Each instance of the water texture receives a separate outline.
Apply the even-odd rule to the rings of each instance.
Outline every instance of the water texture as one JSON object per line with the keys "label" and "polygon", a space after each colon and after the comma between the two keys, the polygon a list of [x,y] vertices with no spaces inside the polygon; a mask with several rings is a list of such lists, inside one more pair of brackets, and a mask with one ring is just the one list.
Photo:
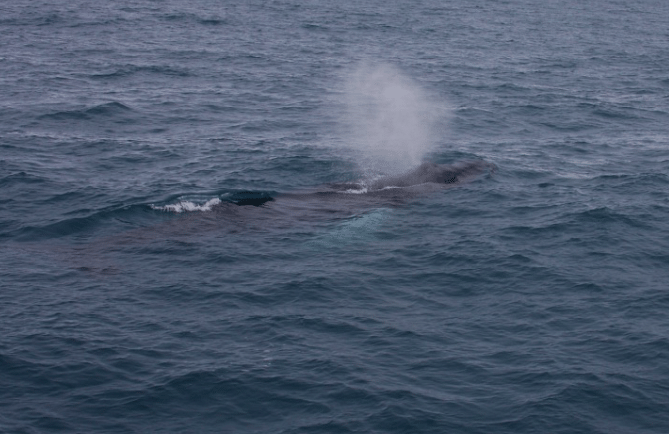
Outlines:
{"label": "water texture", "polygon": [[[127,0],[115,2],[17,2],[0,5],[0,433],[669,433],[669,3],[657,0],[336,2],[312,1]],[[378,188],[385,176],[399,176],[424,161],[451,168],[473,163],[482,170],[436,182]]]}

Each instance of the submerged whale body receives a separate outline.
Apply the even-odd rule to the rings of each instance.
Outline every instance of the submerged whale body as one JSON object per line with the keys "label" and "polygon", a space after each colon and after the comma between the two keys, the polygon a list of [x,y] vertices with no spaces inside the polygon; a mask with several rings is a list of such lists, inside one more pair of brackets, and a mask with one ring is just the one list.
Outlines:
{"label": "submerged whale body", "polygon": [[[256,231],[272,232],[297,230],[301,234],[318,234],[333,221],[350,222],[351,217],[373,215],[372,220],[379,219],[379,214],[374,211],[406,206],[412,199],[434,192],[455,187],[495,169],[495,165],[479,160],[461,162],[450,165],[424,163],[404,173],[357,183],[326,185],[307,190],[284,193],[249,191],[236,191],[215,199],[211,206],[201,207],[196,210],[212,212],[188,212],[179,218],[167,220],[155,225],[141,227],[113,236],[101,238],[86,247],[70,253],[71,260],[79,267],[84,267],[88,270],[106,272],[115,268],[99,258],[100,253],[108,251],[112,245],[115,249],[129,248],[134,249],[137,245],[177,239],[188,241],[193,237],[208,236],[219,233],[246,233]],[[340,239],[349,236],[339,230],[333,237]],[[175,206],[152,208],[178,212]],[[346,226],[347,230],[358,227],[354,224]]]}

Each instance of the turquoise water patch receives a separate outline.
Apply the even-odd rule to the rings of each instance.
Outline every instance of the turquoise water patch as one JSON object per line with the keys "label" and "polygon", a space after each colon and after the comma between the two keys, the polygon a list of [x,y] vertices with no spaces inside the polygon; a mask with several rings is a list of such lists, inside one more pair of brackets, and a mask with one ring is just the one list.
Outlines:
{"label": "turquoise water patch", "polygon": [[365,243],[375,238],[383,224],[387,221],[391,214],[392,210],[387,208],[382,208],[363,214],[352,217],[339,224],[327,233],[319,236],[310,242],[309,246],[313,248],[329,248],[344,247],[356,243]]}

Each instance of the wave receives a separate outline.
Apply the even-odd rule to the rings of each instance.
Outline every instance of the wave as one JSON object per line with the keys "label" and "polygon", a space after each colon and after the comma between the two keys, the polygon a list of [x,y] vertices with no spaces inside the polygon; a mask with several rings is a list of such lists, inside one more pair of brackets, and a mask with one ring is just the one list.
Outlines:
{"label": "wave", "polygon": [[23,171],[0,178],[0,187],[5,188],[13,186],[19,184],[31,184],[42,183],[46,182],[46,179],[41,177],[29,174]]}
{"label": "wave", "polygon": [[227,16],[222,16],[215,14],[206,16],[201,16],[197,14],[184,12],[177,12],[179,13],[174,13],[162,15],[160,19],[170,22],[184,22],[193,23],[205,26],[222,26],[231,24],[231,22]]}
{"label": "wave", "polygon": [[125,114],[134,110],[128,106],[118,102],[110,102],[84,109],[60,111],[39,116],[38,119],[43,120],[53,120],[57,121],[72,120],[91,120],[97,118],[110,118]]}
{"label": "wave", "polygon": [[190,73],[183,69],[175,67],[162,65],[124,65],[111,72],[88,75],[90,78],[100,80],[122,78],[128,77],[137,74],[147,73],[151,75],[162,75],[176,77],[186,77],[190,75]]}

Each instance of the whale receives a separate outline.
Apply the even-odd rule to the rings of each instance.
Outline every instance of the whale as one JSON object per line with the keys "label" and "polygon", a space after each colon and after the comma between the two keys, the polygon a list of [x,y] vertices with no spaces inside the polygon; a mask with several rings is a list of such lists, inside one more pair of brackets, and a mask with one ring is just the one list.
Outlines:
{"label": "whale", "polygon": [[372,191],[392,187],[398,188],[409,187],[428,183],[441,184],[456,184],[467,180],[478,175],[488,169],[493,167],[490,164],[480,160],[459,162],[451,165],[442,165],[430,162],[425,162],[413,169],[398,175],[385,177],[372,181],[369,186]]}
{"label": "whale", "polygon": [[[310,189],[292,192],[274,193],[255,191],[238,191],[230,194],[221,201],[214,209],[220,210],[231,205],[242,206],[267,207],[273,202],[298,201],[305,205],[309,203],[316,207],[322,206],[319,202],[337,202],[345,204],[342,209],[346,211],[346,205],[351,206],[357,204],[374,206],[386,202],[390,205],[404,202],[412,197],[439,189],[450,188],[471,180],[487,171],[493,172],[495,166],[482,160],[461,161],[453,164],[438,164],[430,162],[425,162],[410,170],[401,173],[368,180],[363,179],[352,183],[332,183]],[[281,206],[274,202],[271,206],[275,207]]]}
{"label": "whale", "polygon": [[307,201],[319,198],[331,201],[365,202],[370,203],[375,202],[375,198],[394,200],[407,199],[416,195],[438,189],[453,187],[473,179],[484,172],[494,170],[494,165],[481,160],[459,162],[452,164],[438,164],[430,162],[425,162],[414,168],[403,173],[350,183],[333,183],[307,190],[285,193],[272,194],[267,192],[249,191],[238,191],[230,194],[223,200],[218,208],[228,205],[263,207],[274,201],[287,199]]}
{"label": "whale", "polygon": [[423,163],[407,171],[391,175],[345,183],[332,183],[291,192],[280,192],[238,191],[221,198],[221,202],[211,209],[220,216],[233,215],[244,221],[272,221],[271,225],[285,222],[290,225],[299,222],[319,221],[346,218],[380,208],[406,207],[415,199],[438,191],[457,187],[473,180],[486,173],[494,173],[495,165],[481,160],[470,160],[449,164]]}
{"label": "whale", "polygon": [[150,251],[153,243],[190,243],[203,237],[214,239],[218,237],[237,234],[243,239],[249,234],[265,234],[276,241],[290,233],[326,241],[324,245],[352,240],[385,219],[390,210],[410,206],[415,199],[447,189],[455,188],[495,171],[495,166],[482,160],[475,160],[444,164],[426,162],[404,172],[376,178],[364,178],[355,182],[326,184],[302,190],[283,192],[236,190],[223,193],[207,202],[211,206],[199,206],[193,211],[181,212],[173,205],[161,206],[146,205],[157,212],[168,212],[176,214],[173,218],[161,219],[155,224],[144,225],[119,233],[101,237],[72,249],[57,249],[59,257],[66,258],[75,268],[103,274],[120,272],[121,267],[105,257],[108,253],[122,250],[137,251]]}
{"label": "whale", "polygon": [[[451,188],[469,181],[486,172],[492,173],[496,168],[493,164],[480,160],[470,160],[457,162],[453,164],[438,164],[431,162],[425,162],[407,171],[371,179],[365,179],[350,183],[331,183],[316,189],[311,194],[327,195],[332,193],[343,194],[355,193],[363,200],[373,197],[393,197],[397,196],[410,197],[418,194],[446,188]],[[238,205],[249,204],[257,205],[259,203],[241,202]]]}

